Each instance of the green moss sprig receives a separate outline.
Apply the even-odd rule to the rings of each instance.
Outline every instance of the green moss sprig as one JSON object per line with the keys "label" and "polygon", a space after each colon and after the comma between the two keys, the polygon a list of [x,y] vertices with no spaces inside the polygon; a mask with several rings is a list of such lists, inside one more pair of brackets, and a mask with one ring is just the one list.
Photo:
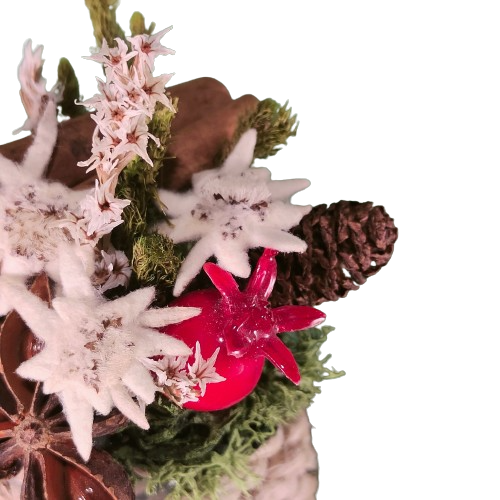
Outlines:
{"label": "green moss sprig", "polygon": [[288,100],[283,106],[270,98],[259,102],[255,111],[247,116],[240,119],[235,135],[230,142],[226,144],[214,162],[217,165],[222,164],[233,149],[243,133],[250,128],[255,128],[258,134],[254,154],[254,158],[264,159],[270,156],[273,156],[279,152],[282,145],[286,145],[289,137],[296,136],[298,126],[297,115],[292,113],[292,109],[288,107]]}
{"label": "green moss sprig", "polygon": [[58,67],[58,84],[62,89],[62,99],[59,104],[61,108],[61,113],[65,116],[72,118],[88,113],[85,107],[81,105],[78,105],[74,102],[83,100],[80,94],[79,83],[73,68],[69,60],[65,58],[61,58]]}
{"label": "green moss sprig", "polygon": [[85,4],[88,9],[93,27],[95,40],[98,47],[102,47],[102,40],[105,39],[109,46],[113,46],[114,42],[114,39],[118,37],[125,40],[125,33],[117,22],[116,17],[116,10],[119,5],[119,0],[85,0]]}

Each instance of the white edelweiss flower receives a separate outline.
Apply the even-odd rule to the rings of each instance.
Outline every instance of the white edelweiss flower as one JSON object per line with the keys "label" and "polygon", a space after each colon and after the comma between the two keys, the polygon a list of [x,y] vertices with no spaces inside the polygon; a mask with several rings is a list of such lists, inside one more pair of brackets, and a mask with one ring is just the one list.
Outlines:
{"label": "white edelweiss flower", "polygon": [[192,191],[181,193],[159,190],[160,200],[164,204],[171,223],[160,225],[159,231],[167,234],[174,242],[197,241],[180,268],[174,288],[174,295],[178,296],[201,269],[206,260],[214,254],[221,267],[239,277],[248,277],[250,273],[247,251],[255,247],[266,247],[285,252],[304,252],[307,244],[287,231],[293,227],[311,210],[311,206],[301,206],[290,204],[291,195],[309,186],[308,179],[295,179],[280,181],[272,181],[269,169],[251,167],[257,136],[255,129],[245,132],[234,149],[220,168],[201,172],[192,176]]}
{"label": "white edelweiss flower", "polygon": [[160,42],[161,38],[173,28],[171,26],[155,34],[151,35],[142,34],[127,38],[138,55],[134,63],[138,67],[147,66],[152,72],[154,69],[154,59],[159,55],[170,55],[175,54],[174,50],[164,47]]}
{"label": "white edelweiss flower", "polygon": [[80,263],[71,251],[63,251],[60,257],[63,270],[61,277],[61,294],[53,299],[51,308],[43,301],[31,293],[21,284],[8,278],[0,278],[0,296],[7,297],[13,307],[44,346],[40,352],[19,366],[17,372],[22,378],[43,382],[44,394],[56,393],[62,404],[76,448],[84,460],[88,460],[92,447],[92,430],[94,410],[105,416],[115,407],[141,428],[147,429],[149,425],[144,414],[144,405],[153,402],[155,393],[158,389],[142,359],[158,355],[188,356],[192,351],[181,341],[157,331],[157,327],[179,322],[199,314],[199,308],[177,307],[158,309],[148,309],[154,297],[154,287],[143,288],[112,301],[107,301],[96,292]]}
{"label": "white edelweiss flower", "polygon": [[[27,277],[46,270],[51,277],[58,279],[58,250],[61,245],[76,244],[71,231],[63,222],[74,218],[72,214],[78,210],[82,193],[76,192],[57,182],[50,182],[42,178],[50,159],[57,136],[56,106],[53,101],[49,100],[37,127],[34,140],[20,164],[15,163],[0,155],[0,274]],[[93,263],[93,252],[90,247],[80,253],[87,264]],[[0,304],[0,314],[5,313],[5,304]]]}

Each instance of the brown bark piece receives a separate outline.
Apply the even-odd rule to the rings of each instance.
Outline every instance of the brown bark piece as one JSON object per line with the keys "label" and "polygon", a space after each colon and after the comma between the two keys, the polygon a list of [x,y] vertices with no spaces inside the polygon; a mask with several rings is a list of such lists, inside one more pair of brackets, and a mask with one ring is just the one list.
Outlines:
{"label": "brown bark piece", "polygon": [[[179,98],[179,110],[172,123],[172,139],[167,151],[168,156],[172,158],[166,160],[165,165],[160,174],[159,185],[172,190],[183,190],[189,188],[192,174],[205,169],[215,167],[214,161],[227,143],[231,142],[235,134],[240,120],[256,110],[259,100],[255,97],[247,94],[234,100],[225,86],[213,78],[203,77],[176,85],[167,89],[171,96]],[[51,163],[48,168],[47,177],[60,181],[70,187],[83,187],[93,185],[94,173],[85,174],[85,168],[77,167],[77,162],[86,160],[91,156],[92,135],[96,126],[89,114],[61,122],[58,140]],[[9,159],[20,162],[32,140],[31,136],[0,146],[0,153]]]}

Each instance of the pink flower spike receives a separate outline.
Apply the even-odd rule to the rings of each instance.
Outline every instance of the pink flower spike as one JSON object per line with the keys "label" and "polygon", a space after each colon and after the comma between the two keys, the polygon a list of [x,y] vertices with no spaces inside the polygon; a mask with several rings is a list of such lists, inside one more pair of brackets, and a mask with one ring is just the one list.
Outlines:
{"label": "pink flower spike", "polygon": [[292,353],[278,337],[272,337],[261,347],[265,357],[276,367],[290,380],[295,384],[298,385],[301,378],[298,366]]}
{"label": "pink flower spike", "polygon": [[314,327],[320,324],[325,320],[326,316],[323,312],[312,307],[306,306],[288,306],[290,305],[276,308],[272,310],[276,325],[279,333],[296,331]]}
{"label": "pink flower spike", "polygon": [[275,257],[278,253],[278,251],[266,248],[258,262],[255,270],[252,275],[246,288],[246,293],[257,295],[264,299],[268,299],[273,289],[277,275],[277,266]]}
{"label": "pink flower spike", "polygon": [[214,285],[226,301],[230,301],[235,298],[236,295],[241,295],[237,284],[232,275],[217,265],[209,262],[202,267]]}

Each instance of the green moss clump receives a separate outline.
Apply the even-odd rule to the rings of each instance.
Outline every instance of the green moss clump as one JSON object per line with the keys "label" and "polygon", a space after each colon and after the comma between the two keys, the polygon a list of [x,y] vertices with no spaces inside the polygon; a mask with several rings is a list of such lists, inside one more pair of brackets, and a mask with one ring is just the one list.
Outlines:
{"label": "green moss clump", "polygon": [[151,35],[156,27],[156,25],[153,21],[147,29],[145,23],[145,18],[141,13],[136,11],[132,14],[129,25],[130,27],[131,36],[134,36],[144,34]]}
{"label": "green moss clump", "polygon": [[133,246],[132,267],[135,272],[137,280],[140,286],[156,285],[173,286],[182,260],[176,251],[172,240],[160,234],[154,233],[141,236],[135,240]]}
{"label": "green moss clump", "polygon": [[175,481],[176,487],[169,497],[175,500],[185,496],[194,500],[210,497],[215,499],[220,476],[230,476],[244,491],[246,479],[250,473],[247,465],[248,457],[274,433],[279,425],[292,420],[301,411],[309,407],[320,388],[317,384],[327,379],[337,378],[345,374],[325,366],[331,356],[320,359],[320,348],[332,328],[325,327],[283,334],[281,338],[292,351],[299,365],[302,379],[298,387],[290,382],[273,366],[267,362],[257,388],[240,403],[228,409],[215,412],[198,412],[181,409],[161,397],[146,409],[150,428],[147,432],[133,426],[111,437],[105,448],[133,474],[136,470],[146,471],[149,476],[148,488],[150,493],[167,483]]}
{"label": "green moss clump", "polygon": [[297,117],[288,106],[288,100],[283,106],[269,98],[259,102],[257,108],[254,112],[240,120],[237,130],[232,141],[225,145],[213,163],[217,165],[221,165],[233,149],[243,133],[250,128],[255,128],[258,134],[254,154],[254,158],[264,159],[270,156],[274,156],[281,149],[280,145],[286,145],[288,138],[296,135],[298,126]]}
{"label": "green moss clump", "polygon": [[125,33],[117,22],[116,19],[116,10],[119,4],[119,0],[85,0],[85,3],[88,9],[93,27],[95,40],[98,47],[102,47],[102,40],[105,39],[109,46],[114,46],[114,39],[118,37],[125,40]]}
{"label": "green moss clump", "polygon": [[61,106],[61,113],[65,116],[72,118],[88,113],[83,105],[77,105],[74,101],[80,101],[81,99],[79,87],[79,83],[73,68],[69,60],[65,58],[61,58],[58,67],[58,84],[62,89],[62,99],[59,105]]}

